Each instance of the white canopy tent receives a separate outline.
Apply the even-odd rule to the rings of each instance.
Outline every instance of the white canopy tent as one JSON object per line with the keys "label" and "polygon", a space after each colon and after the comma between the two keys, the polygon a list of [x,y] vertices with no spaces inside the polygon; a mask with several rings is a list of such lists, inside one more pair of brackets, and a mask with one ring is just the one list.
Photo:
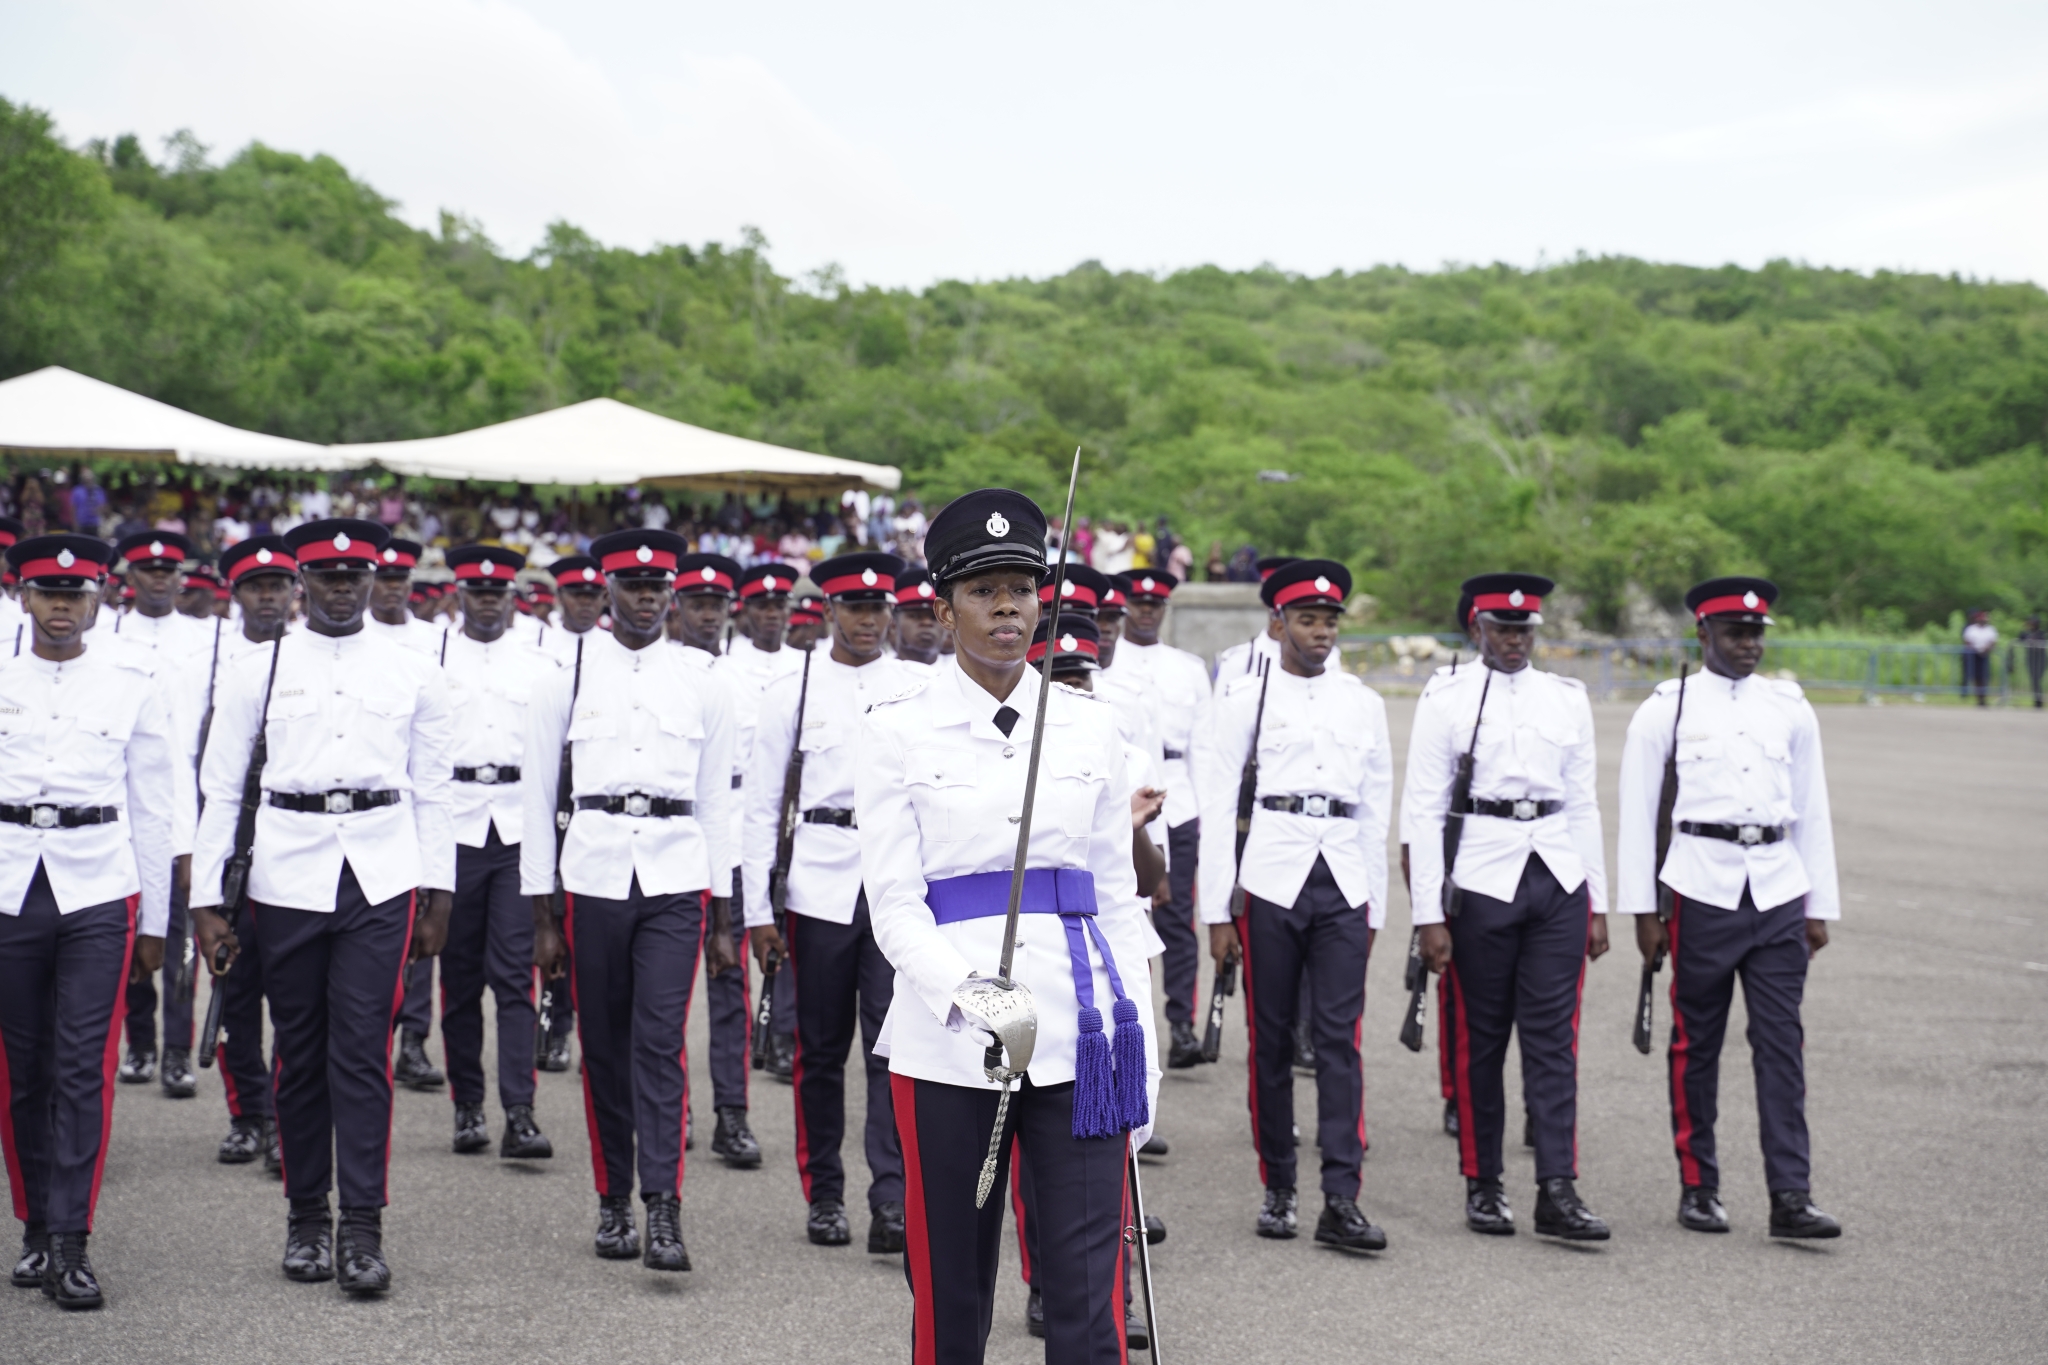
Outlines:
{"label": "white canopy tent", "polygon": [[197,465],[302,470],[343,468],[348,460],[322,445],[238,429],[55,365],[0,382],[0,456],[49,456],[64,460],[98,457],[153,458]]}
{"label": "white canopy tent", "polygon": [[708,490],[772,490],[817,496],[857,486],[895,490],[902,480],[898,468],[804,452],[700,428],[606,398],[599,398],[461,433],[415,440],[333,446],[330,451],[352,466],[373,464],[397,473],[439,478],[566,485],[637,484]]}

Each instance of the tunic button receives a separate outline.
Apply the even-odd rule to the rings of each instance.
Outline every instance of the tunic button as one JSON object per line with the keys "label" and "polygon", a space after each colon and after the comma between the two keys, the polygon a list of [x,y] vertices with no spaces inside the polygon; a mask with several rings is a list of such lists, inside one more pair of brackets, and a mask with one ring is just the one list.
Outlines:
{"label": "tunic button", "polygon": [[1007,759],[1015,756],[1015,750],[1013,746],[1005,746],[1002,752],[1002,756]]}

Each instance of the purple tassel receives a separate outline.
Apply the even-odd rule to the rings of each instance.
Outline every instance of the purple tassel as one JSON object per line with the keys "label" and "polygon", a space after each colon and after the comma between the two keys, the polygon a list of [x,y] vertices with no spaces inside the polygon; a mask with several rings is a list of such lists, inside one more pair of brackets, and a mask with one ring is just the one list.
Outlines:
{"label": "purple tassel", "polygon": [[1099,1009],[1085,1007],[1078,1012],[1079,1036],[1077,1044],[1075,1085],[1072,1114],[1072,1135],[1078,1139],[1110,1138],[1123,1130],[1118,1121],[1112,1076],[1111,1049],[1103,1030],[1103,1021]]}
{"label": "purple tassel", "polygon": [[1115,1032],[1113,1045],[1116,1128],[1129,1131],[1144,1127],[1149,1119],[1147,1082],[1146,1035],[1139,1022],[1138,1011],[1134,1001],[1127,997],[1116,1000],[1113,1010]]}

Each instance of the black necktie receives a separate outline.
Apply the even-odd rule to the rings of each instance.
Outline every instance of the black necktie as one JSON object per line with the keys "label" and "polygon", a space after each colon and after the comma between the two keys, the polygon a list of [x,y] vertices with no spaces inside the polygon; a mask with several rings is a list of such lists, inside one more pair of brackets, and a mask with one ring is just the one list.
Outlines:
{"label": "black necktie", "polygon": [[1020,717],[1020,713],[1008,705],[1004,705],[999,708],[993,719],[995,724],[1003,733],[1008,738],[1011,734]]}

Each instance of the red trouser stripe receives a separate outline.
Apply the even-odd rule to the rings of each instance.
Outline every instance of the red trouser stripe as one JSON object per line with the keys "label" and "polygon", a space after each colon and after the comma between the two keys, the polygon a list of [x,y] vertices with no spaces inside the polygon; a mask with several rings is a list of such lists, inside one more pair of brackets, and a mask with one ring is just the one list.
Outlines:
{"label": "red trouser stripe", "polygon": [[912,1077],[891,1073],[893,1105],[906,1172],[906,1263],[913,1295],[913,1365],[936,1365],[935,1319],[927,1210],[917,1125],[916,1082]]}
{"label": "red trouser stripe", "polygon": [[1448,973],[1439,975],[1437,983],[1438,1017],[1438,1032],[1441,1097],[1447,1101],[1455,1099],[1457,1093],[1454,1079],[1451,1037]]}
{"label": "red trouser stripe", "polygon": [[1021,1189],[1021,1134],[1013,1135],[1010,1176],[1012,1204],[1017,1227],[1017,1238],[1020,1262],[1020,1277],[1027,1287],[1032,1284],[1032,1270],[1026,1226],[1027,1212]]}
{"label": "red trouser stripe", "polygon": [[[795,1155],[805,1200],[809,1203],[811,1196],[810,1149],[803,1092],[804,1076],[804,1055],[801,1030],[797,1025],[797,1018],[791,1018],[789,1035],[793,1042],[792,1065],[792,1088],[794,1093]],[[798,998],[801,977],[796,972],[795,961],[797,951],[795,925],[798,915],[785,914],[783,930],[788,957],[780,969],[792,972],[790,999],[793,1013],[800,1017]]]}
{"label": "red trouser stripe", "polygon": [[[117,985],[103,1052],[102,1071],[102,1121],[98,1151],[95,1160],[86,1218],[86,1231],[91,1232],[110,1142],[122,1020],[125,1010],[125,991]],[[126,897],[126,939],[118,983],[125,983],[129,974],[135,942],[139,895]]]}
{"label": "red trouser stripe", "polygon": [[1240,974],[1244,990],[1248,1040],[1247,1072],[1248,1100],[1254,1146],[1258,1159],[1261,1188],[1266,1188],[1267,1168],[1260,1134],[1256,1012],[1249,942],[1249,912],[1235,921],[1241,952]]}
{"label": "red trouser stripe", "polygon": [[1361,1152],[1369,1148],[1365,1107],[1365,1088],[1363,1078],[1362,1055],[1362,1012],[1360,1018],[1354,1023],[1354,1053],[1357,1069],[1357,1081],[1359,1089],[1359,1113],[1357,1129]]}
{"label": "red trouser stripe", "polygon": [[[385,1052],[387,1096],[394,1096],[393,1064],[389,1040],[397,1028],[398,1018],[403,1006],[410,959],[412,935],[418,911],[417,891],[408,894],[407,924],[404,938],[405,950],[401,953],[395,980],[391,1011],[388,1023]],[[385,1202],[389,1202],[388,1185],[392,1132],[391,1116],[387,1112],[386,1135],[383,1168],[383,1195]],[[445,1032],[444,1028],[444,1065],[445,1061]]]}
{"label": "red trouser stripe", "polygon": [[[1122,1242],[1116,1255],[1111,1316],[1118,1325],[1115,1333],[1119,1365],[1129,1365],[1128,1333],[1121,1326],[1126,1301],[1129,1258],[1139,1253],[1132,1243]],[[1130,1180],[1131,1159],[1129,1144],[1130,1135],[1126,1132],[1124,1139],[1126,1155],[1123,1171],[1120,1228],[1134,1227],[1134,1200]],[[1138,1237],[1145,1237],[1145,1229],[1140,1225],[1136,1230]]]}
{"label": "red trouser stripe", "polygon": [[[1583,1002],[1583,990],[1589,958],[1582,947],[1572,1022],[1572,1034],[1571,1051],[1574,1063],[1573,1076],[1575,1103],[1572,1136],[1572,1179],[1578,1178],[1578,1148],[1576,1118],[1576,1090],[1577,1078],[1576,1069]],[[1590,931],[1595,914],[1588,881],[1586,889],[1588,940],[1586,947],[1590,947]]]}
{"label": "red trouser stripe", "polygon": [[[688,1131],[690,1120],[690,1091],[687,1054],[687,1040],[689,1005],[694,998],[693,992],[691,998],[687,1000],[679,1030],[678,1064],[682,1077],[682,1100],[677,1137],[678,1146],[677,1189],[673,1192],[679,1195],[686,1168]],[[707,889],[700,897],[699,938],[684,977],[685,983],[693,983],[702,957],[705,932],[708,921],[709,893]]]}
{"label": "red trouser stripe", "polygon": [[[602,1197],[610,1196],[607,1168],[586,1066],[579,1067],[596,1192]],[[573,964],[575,960],[574,896],[565,890],[563,931]],[[578,997],[575,973],[572,969],[568,976],[579,1041],[579,1050],[582,1050],[585,1013]]]}
{"label": "red trouser stripe", "polygon": [[1459,1118],[1459,1142],[1462,1174],[1469,1178],[1477,1178],[1480,1173],[1473,1110],[1470,1065],[1471,1042],[1462,1003],[1462,987],[1458,975],[1457,961],[1454,957],[1443,977],[1450,983],[1451,1017],[1453,1034],[1454,1078]]}
{"label": "red trouser stripe", "polygon": [[1682,1183],[1689,1186],[1698,1185],[1701,1179],[1699,1167],[1692,1150],[1694,1126],[1685,1090],[1685,1074],[1689,1057],[1689,1039],[1685,1021],[1679,1002],[1679,936],[1682,899],[1674,893],[1672,915],[1668,925],[1669,952],[1672,969],[1670,992],[1673,1020],[1673,1038],[1669,1053],[1671,1099],[1674,1119],[1674,1143],[1681,1166]]}
{"label": "red trouser stripe", "polygon": [[19,1162],[12,1111],[12,1079],[7,1056],[4,1037],[0,1037],[0,1150],[4,1150],[4,1157],[16,1218],[26,1223],[29,1217],[25,1187]]}

